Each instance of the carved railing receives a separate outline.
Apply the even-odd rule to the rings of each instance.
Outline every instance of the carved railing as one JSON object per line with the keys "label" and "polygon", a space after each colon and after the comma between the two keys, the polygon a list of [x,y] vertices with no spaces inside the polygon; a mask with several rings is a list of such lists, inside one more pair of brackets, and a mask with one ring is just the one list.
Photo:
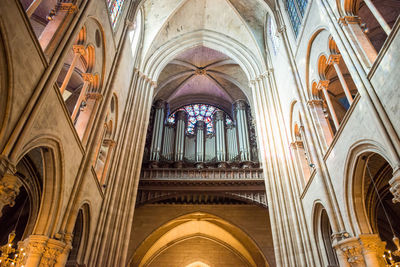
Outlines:
{"label": "carved railing", "polygon": [[262,169],[255,168],[245,169],[220,169],[216,168],[208,169],[184,168],[186,169],[170,168],[159,168],[155,169],[146,169],[142,170],[141,175],[141,180],[264,180],[264,177]]}

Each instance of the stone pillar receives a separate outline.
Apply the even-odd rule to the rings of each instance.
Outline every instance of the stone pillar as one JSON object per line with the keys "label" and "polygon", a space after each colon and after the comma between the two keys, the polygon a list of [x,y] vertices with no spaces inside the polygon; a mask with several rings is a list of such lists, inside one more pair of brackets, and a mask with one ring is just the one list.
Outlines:
{"label": "stone pillar", "polygon": [[81,55],[85,55],[86,52],[84,46],[82,45],[74,45],[73,47],[74,55],[72,61],[68,70],[65,76],[62,84],[60,88],[60,93],[63,94],[67,86],[74,71],[77,61]]}
{"label": "stone pillar", "polygon": [[166,124],[164,127],[164,139],[162,149],[162,153],[165,158],[172,161],[173,157],[174,137],[175,135],[174,130],[174,126],[170,124]]}
{"label": "stone pillar", "polygon": [[204,162],[204,149],[205,143],[204,136],[205,126],[205,122],[202,121],[198,121],[196,125],[196,161],[199,162]]}
{"label": "stone pillar", "polygon": [[351,94],[350,90],[340,69],[339,64],[341,55],[331,55],[329,58],[329,64],[332,64],[334,67],[339,79],[345,94],[348,101],[350,105],[353,103],[353,98]]}
{"label": "stone pillar", "polygon": [[378,234],[364,234],[359,236],[359,241],[361,245],[362,249],[362,252],[366,266],[380,266],[384,267],[385,265],[383,258],[386,243],[381,241]]}
{"label": "stone pillar", "polygon": [[71,117],[72,121],[74,122],[77,116],[83,100],[86,98],[86,94],[88,89],[93,82],[94,78],[94,77],[92,74],[88,73],[83,73],[82,75],[84,82],[83,86],[80,92],[78,99],[76,103],[73,111]]}
{"label": "stone pillar", "polygon": [[183,160],[184,152],[185,130],[186,126],[186,112],[182,110],[176,112],[176,126],[175,147],[175,161],[181,161]]}
{"label": "stone pillar", "polygon": [[250,161],[250,148],[249,137],[247,119],[246,109],[247,103],[243,100],[239,100],[234,103],[234,111],[236,116],[239,145],[239,149],[240,157],[242,161]]}
{"label": "stone pillar", "polygon": [[307,160],[305,150],[302,141],[295,141],[291,143],[291,147],[296,163],[297,161],[297,166],[301,169],[298,171],[302,172],[299,174],[302,175],[304,179],[303,178],[302,183],[303,189],[306,184],[309,178],[311,173],[309,164]]}
{"label": "stone pillar", "polygon": [[162,140],[165,116],[165,110],[166,102],[162,100],[158,100],[155,104],[155,112],[154,116],[153,129],[151,145],[150,150],[150,160],[153,161],[157,161],[160,159]]}
{"label": "stone pillar", "polygon": [[390,191],[393,195],[393,200],[392,198],[393,203],[400,203],[400,169],[398,169],[394,171],[392,179],[389,182],[390,186]]}
{"label": "stone pillar", "polygon": [[322,90],[323,93],[327,104],[333,121],[337,130],[339,129],[339,125],[340,125],[335,111],[331,100],[329,95],[328,90],[329,81],[325,80],[319,82],[318,87],[319,90]]}
{"label": "stone pillar", "polygon": [[2,215],[2,209],[7,205],[11,206],[11,207],[15,205],[15,200],[18,195],[20,191],[20,187],[22,186],[20,179],[16,176],[10,173],[5,173],[1,180],[0,181],[0,218]]}
{"label": "stone pillar", "polygon": [[221,162],[225,162],[226,160],[226,152],[225,131],[225,114],[223,111],[219,110],[214,113],[215,126],[216,142],[216,149],[217,161]]}
{"label": "stone pillar", "polygon": [[360,26],[360,18],[356,16],[345,16],[339,19],[339,21],[341,24],[348,37],[352,42],[356,51],[356,53],[361,59],[365,67],[370,68],[374,62],[377,56],[377,52],[368,38],[363,31]]}

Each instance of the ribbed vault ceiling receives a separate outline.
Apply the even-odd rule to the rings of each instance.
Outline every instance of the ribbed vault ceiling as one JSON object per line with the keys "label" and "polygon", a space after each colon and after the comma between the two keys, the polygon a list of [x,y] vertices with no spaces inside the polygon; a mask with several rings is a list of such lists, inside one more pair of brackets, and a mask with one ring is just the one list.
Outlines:
{"label": "ribbed vault ceiling", "polygon": [[156,99],[162,99],[167,100],[170,105],[170,109],[173,110],[183,105],[197,102],[211,104],[221,108],[230,113],[233,101],[240,99],[247,99],[242,90],[246,90],[246,77],[238,64],[222,53],[203,46],[199,46],[188,50],[178,56],[165,67],[160,76],[157,91]]}

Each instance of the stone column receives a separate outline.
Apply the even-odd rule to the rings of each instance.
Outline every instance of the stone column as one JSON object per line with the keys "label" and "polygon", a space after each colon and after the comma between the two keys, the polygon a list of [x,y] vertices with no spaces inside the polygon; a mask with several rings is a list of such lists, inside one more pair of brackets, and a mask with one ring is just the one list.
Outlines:
{"label": "stone column", "polygon": [[184,152],[184,148],[186,119],[186,112],[182,110],[176,112],[176,126],[175,147],[175,161],[181,161],[183,160]]}
{"label": "stone column", "polygon": [[345,94],[348,101],[350,105],[353,103],[353,98],[351,94],[350,90],[340,69],[339,64],[341,55],[331,55],[329,58],[329,64],[332,64],[334,67],[339,79]]}
{"label": "stone column", "polygon": [[391,180],[389,182],[390,186],[390,191],[393,195],[393,200],[392,198],[393,203],[400,203],[400,169],[398,169],[393,172],[393,176]]}
{"label": "stone column", "polygon": [[225,126],[224,128],[225,122],[225,114],[223,111],[219,110],[214,113],[215,126],[216,142],[216,149],[217,161],[221,162],[225,162],[226,160],[226,152],[225,131]]}
{"label": "stone column", "polygon": [[240,157],[242,161],[250,161],[250,148],[249,137],[247,120],[246,107],[247,103],[243,100],[239,100],[234,103],[234,111],[236,115],[237,127],[238,136],[239,144],[239,151],[241,155]]}
{"label": "stone column", "polygon": [[296,161],[301,173],[299,174],[303,176],[302,184],[303,188],[304,188],[307,182],[310,177],[310,167],[308,163],[306,158],[304,146],[302,141],[295,141],[293,142],[292,142],[290,147],[291,147],[293,153]]}
{"label": "stone column", "polygon": [[166,102],[162,100],[158,100],[155,104],[155,111],[153,127],[152,139],[151,143],[150,152],[150,160],[153,161],[157,161],[160,159],[161,149],[162,140],[165,116],[165,110]]}
{"label": "stone column", "polygon": [[357,55],[361,58],[363,63],[365,67],[370,68],[374,62],[377,56],[377,52],[368,38],[363,31],[360,26],[360,18],[356,16],[345,16],[339,19],[339,20],[344,30],[353,44]]}
{"label": "stone column", "polygon": [[196,161],[199,162],[204,162],[204,149],[205,143],[204,136],[205,126],[205,122],[202,121],[198,121],[196,125]]}
{"label": "stone column", "polygon": [[78,112],[81,106],[82,102],[86,97],[86,93],[91,84],[93,83],[94,77],[92,74],[88,73],[83,73],[82,75],[84,82],[83,86],[80,92],[78,99],[76,103],[73,111],[71,117],[72,121],[74,122],[78,114]]}
{"label": "stone column", "polygon": [[318,87],[319,90],[322,90],[323,93],[327,104],[332,118],[336,128],[336,130],[338,130],[340,125],[332,103],[327,89],[328,89],[329,81],[325,80],[319,82]]}
{"label": "stone column", "polygon": [[0,181],[0,218],[2,215],[2,210],[5,206],[9,205],[11,207],[15,205],[15,200],[18,195],[20,191],[20,187],[22,186],[20,179],[16,176],[10,173],[5,173],[1,180]]}
{"label": "stone column", "polygon": [[63,94],[67,86],[74,71],[77,61],[81,55],[85,55],[86,52],[84,46],[82,45],[74,45],[73,47],[74,55],[72,61],[68,70],[65,76],[62,84],[60,88],[60,93]]}

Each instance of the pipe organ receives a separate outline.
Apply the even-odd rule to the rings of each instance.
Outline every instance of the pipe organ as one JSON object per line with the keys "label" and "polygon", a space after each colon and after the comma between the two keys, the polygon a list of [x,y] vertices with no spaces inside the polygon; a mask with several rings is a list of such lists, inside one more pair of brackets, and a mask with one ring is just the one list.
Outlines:
{"label": "pipe organ", "polygon": [[[171,163],[181,163],[179,166],[187,165],[200,167],[215,164],[219,167],[229,165],[249,166],[249,163],[254,163],[258,162],[258,157],[250,151],[257,145],[253,143],[256,138],[249,138],[252,132],[252,128],[249,107],[245,101],[241,100],[236,101],[232,106],[232,116],[219,108],[210,105],[202,104],[187,105],[176,110],[170,115],[166,101],[159,100],[153,106],[151,125],[152,124],[151,141],[148,149],[147,160],[145,157],[144,162],[150,161],[153,166],[160,166]],[[239,165],[244,162],[248,163],[244,165]]]}

